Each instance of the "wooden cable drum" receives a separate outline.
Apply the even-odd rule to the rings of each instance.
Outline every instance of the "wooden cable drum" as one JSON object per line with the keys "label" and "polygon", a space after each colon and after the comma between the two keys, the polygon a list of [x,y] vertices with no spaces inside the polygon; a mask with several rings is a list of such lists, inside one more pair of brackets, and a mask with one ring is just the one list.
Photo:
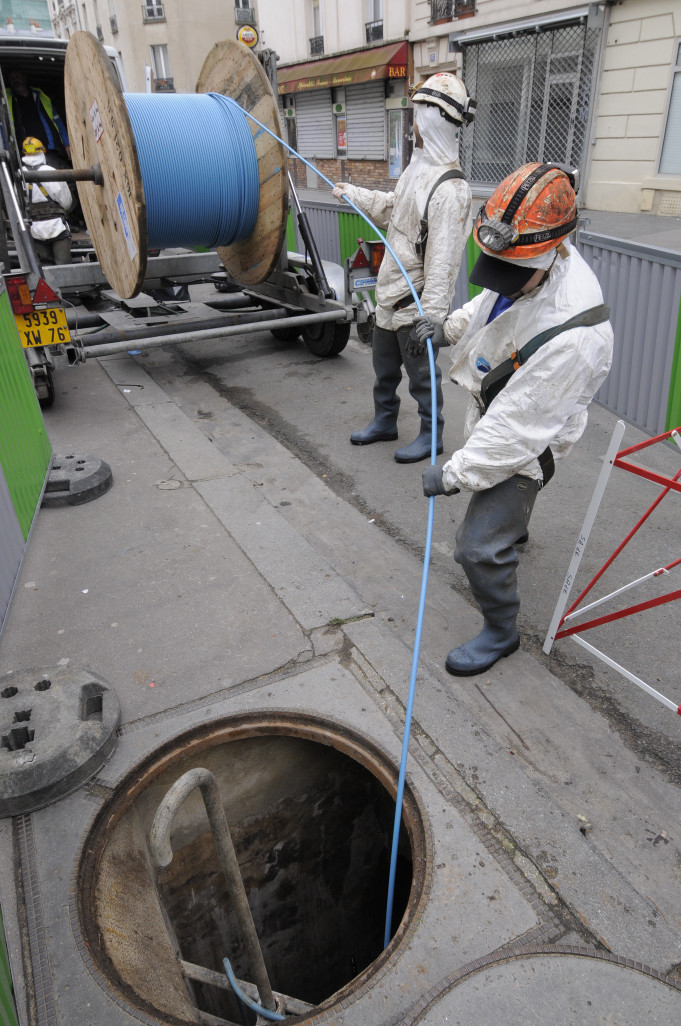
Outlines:
{"label": "wooden cable drum", "polygon": [[128,112],[111,64],[104,50],[93,36],[85,32],[76,32],[67,45],[65,72],[65,104],[73,167],[78,170],[100,164],[104,180],[102,186],[87,182],[77,184],[79,198],[91,239],[106,278],[121,296],[130,297],[139,292],[145,275],[147,259],[147,233],[145,199],[137,151]]}
{"label": "wooden cable drum", "polygon": [[[230,274],[241,284],[256,284],[266,279],[275,267],[284,241],[288,211],[287,151],[279,142],[248,119],[255,142],[259,170],[260,200],[258,216],[254,230],[248,239],[218,249],[221,260]],[[231,97],[246,111],[279,137],[283,134],[275,94],[262,66],[249,49],[236,39],[217,42],[206,58],[196,85],[197,93],[214,92]]]}
{"label": "wooden cable drum", "polygon": [[[145,278],[150,241],[147,220],[148,214],[138,148],[125,98],[103,47],[87,32],[76,32],[67,46],[65,74],[65,103],[74,170],[101,166],[103,185],[78,181],[78,194],[93,245],[106,278],[118,294],[126,298],[137,295]],[[265,280],[277,264],[285,234],[288,209],[288,187],[285,150],[279,141],[258,127],[250,118],[244,118],[251,131],[257,164],[257,196],[257,215],[248,237],[217,248],[226,269],[240,284],[253,285]],[[271,85],[255,56],[241,42],[226,41],[216,44],[206,60],[199,79],[198,92],[215,92],[229,97],[278,136],[281,132],[277,103]],[[164,212],[172,220],[173,209]],[[173,152],[168,154],[171,171]]]}

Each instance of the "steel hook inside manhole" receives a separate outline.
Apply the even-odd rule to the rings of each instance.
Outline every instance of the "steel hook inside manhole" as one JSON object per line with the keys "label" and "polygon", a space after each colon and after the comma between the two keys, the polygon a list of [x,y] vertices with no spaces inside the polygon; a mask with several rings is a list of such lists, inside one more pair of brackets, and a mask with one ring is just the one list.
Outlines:
{"label": "steel hook inside manhole", "polygon": [[155,814],[170,788],[187,772],[204,768],[215,780],[227,817],[251,914],[279,1012],[301,1016],[352,998],[402,942],[423,899],[429,859],[424,816],[413,788],[405,788],[391,944],[385,951],[383,939],[397,769],[379,748],[343,726],[313,716],[269,713],[244,715],[205,725],[165,745],[128,775],[102,810],[84,844],[78,872],[79,917],[89,955],[118,997],[170,1024],[212,1021],[256,1023],[256,1016],[226,983],[224,958],[250,997],[257,997],[247,946],[242,941],[238,911],[231,901],[200,791],[188,789],[174,811],[169,833],[173,858],[165,868],[155,866],[148,843]]}

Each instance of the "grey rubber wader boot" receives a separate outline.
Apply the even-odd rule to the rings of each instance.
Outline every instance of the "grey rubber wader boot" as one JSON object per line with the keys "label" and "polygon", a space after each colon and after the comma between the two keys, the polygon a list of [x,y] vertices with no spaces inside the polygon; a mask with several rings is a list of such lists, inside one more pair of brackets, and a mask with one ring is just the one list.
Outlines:
{"label": "grey rubber wader boot", "polygon": [[486,671],[500,659],[516,651],[520,644],[516,623],[519,606],[517,591],[517,573],[518,555],[514,544],[527,530],[540,482],[517,475],[490,489],[473,493],[464,520],[457,533],[454,558],[464,569],[474,597],[480,606],[484,619],[483,629],[476,637],[449,652],[446,661],[446,669],[455,676],[472,676]]}
{"label": "grey rubber wader boot", "polygon": [[381,441],[392,441],[398,438],[397,423],[400,400],[396,393],[402,378],[402,360],[397,334],[375,326],[372,338],[372,354],[374,371],[376,376],[373,392],[375,414],[374,419],[365,429],[352,432],[350,439],[353,445],[366,445]]}
{"label": "grey rubber wader boot", "polygon": [[[398,333],[403,362],[409,379],[409,390],[411,395],[417,402],[421,425],[419,434],[410,444],[397,450],[394,457],[398,463],[414,463],[431,456],[432,432],[431,390],[430,369],[427,351],[417,358],[410,357],[405,350],[405,345],[408,338],[410,329],[401,329]],[[436,445],[436,455],[442,454],[443,450],[442,436],[444,421],[442,412],[443,400],[441,383],[442,377],[437,361],[438,350],[434,352],[435,360],[437,420]]]}

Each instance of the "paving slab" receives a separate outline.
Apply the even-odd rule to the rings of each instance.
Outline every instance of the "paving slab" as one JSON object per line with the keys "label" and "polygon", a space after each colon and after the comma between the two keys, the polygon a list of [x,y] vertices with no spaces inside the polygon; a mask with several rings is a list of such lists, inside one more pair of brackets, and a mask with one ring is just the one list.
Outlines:
{"label": "paving slab", "polygon": [[[115,470],[112,491],[81,507],[40,512],[0,652],[0,674],[26,666],[80,665],[114,686],[123,711],[116,750],[96,778],[54,805],[0,824],[0,891],[22,1023],[108,1026],[162,1021],[130,1003],[102,973],[87,950],[77,908],[79,854],[94,820],[106,815],[119,788],[128,787],[149,755],[207,725],[242,715],[297,715],[340,726],[384,754],[393,786],[399,758],[420,567],[418,558],[332,491],[273,437],[200,381],[174,381],[161,354],[155,381],[128,357],[85,365],[66,378],[68,398],[49,414],[48,427],[54,448],[82,439]],[[615,991],[618,977],[600,977],[591,963],[599,956],[617,970],[632,961],[651,1022],[680,1018],[681,992],[669,972],[681,959],[681,925],[674,910],[656,909],[633,858],[636,837],[620,861],[616,843],[597,845],[598,830],[583,835],[572,806],[560,802],[547,751],[555,724],[542,715],[542,693],[565,717],[575,717],[562,742],[565,756],[582,729],[593,785],[600,775],[593,750],[602,728],[584,714],[582,701],[524,651],[493,670],[476,698],[451,686],[434,655],[452,626],[476,622],[476,613],[441,580],[432,582],[407,779],[423,813],[427,839],[423,890],[392,946],[359,978],[309,1016],[306,1021],[378,1026],[437,1016],[436,1001],[461,1000],[451,1008],[468,1010],[471,981],[489,971],[489,1013],[504,1007],[506,1023],[525,1023],[546,1008],[534,977],[552,984],[552,1005],[568,1016],[581,972],[589,988]],[[675,799],[659,778],[637,774],[613,735],[602,744],[601,759],[626,768],[627,803],[647,793],[673,813]],[[653,815],[652,857],[668,854],[660,820]],[[523,969],[528,956],[537,956],[536,971]],[[612,798],[611,823],[623,812]],[[586,794],[587,772],[578,787]]]}
{"label": "paving slab", "polygon": [[[165,715],[123,731],[116,752],[94,783],[61,802],[15,821],[20,859],[30,883],[25,892],[30,944],[42,1006],[52,1008],[57,1022],[81,1022],[85,1006],[89,1021],[114,1026],[141,1018],[139,1012],[115,988],[87,952],[77,911],[77,867],[82,848],[95,817],[106,809],[107,800],[143,759],[176,737],[185,738],[192,727],[202,727],[208,715],[216,723],[244,712],[309,714],[331,724],[338,723],[394,755],[399,742],[380,710],[353,674],[333,658],[276,681],[268,680],[240,693],[222,692],[201,708],[168,710]],[[487,846],[495,841],[473,829],[447,801],[415,762],[410,768],[410,783],[418,794],[428,823],[426,886],[405,934],[378,970],[367,977],[354,995],[345,995],[343,1011],[337,1007],[316,1013],[315,1022],[376,1023],[402,1016],[421,992],[437,984],[451,964],[466,964],[495,949],[532,936],[540,938],[559,931],[528,888],[525,894],[513,867],[504,867]]]}
{"label": "paving slab", "polygon": [[[44,668],[72,663],[115,682],[124,722],[212,692],[221,687],[266,673],[312,650],[301,628],[154,436],[99,366],[90,364],[72,375],[74,394],[48,421],[53,449],[67,447],[86,434],[93,449],[113,467],[115,483],[110,492],[82,506],[42,510],[37,520],[0,651],[0,673],[29,666]],[[169,426],[167,445],[175,444],[175,431]],[[224,475],[232,471],[217,452]],[[256,623],[261,642],[252,644]],[[194,427],[184,417],[189,435]]]}

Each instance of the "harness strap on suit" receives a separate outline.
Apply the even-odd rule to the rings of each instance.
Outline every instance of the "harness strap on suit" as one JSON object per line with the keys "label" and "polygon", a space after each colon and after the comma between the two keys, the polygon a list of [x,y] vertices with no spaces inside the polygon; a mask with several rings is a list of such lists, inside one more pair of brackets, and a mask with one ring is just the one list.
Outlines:
{"label": "harness strap on suit", "polygon": [[[575,315],[563,324],[546,329],[529,340],[523,347],[485,375],[481,384],[481,400],[485,415],[492,402],[508,383],[513,374],[542,346],[562,333],[577,327],[592,326],[608,321],[610,314],[610,307],[601,304]],[[543,471],[543,487],[550,481],[555,471],[555,462],[549,446],[537,458]]]}

